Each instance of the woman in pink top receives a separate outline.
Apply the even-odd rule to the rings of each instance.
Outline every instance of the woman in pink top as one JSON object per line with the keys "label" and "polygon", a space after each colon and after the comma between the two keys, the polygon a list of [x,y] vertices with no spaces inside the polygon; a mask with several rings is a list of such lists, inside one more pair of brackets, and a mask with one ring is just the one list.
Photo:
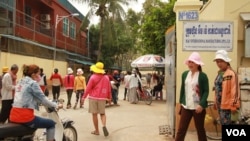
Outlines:
{"label": "woman in pink top", "polygon": [[109,102],[112,98],[111,93],[111,85],[109,79],[107,75],[104,75],[105,72],[103,68],[104,68],[104,64],[100,62],[95,63],[97,64],[91,66],[91,71],[92,69],[93,73],[88,82],[87,87],[82,98],[82,100],[83,102],[88,95],[89,101],[89,113],[92,113],[92,118],[95,130],[91,132],[92,133],[90,134],[99,135],[98,120],[98,119],[97,115],[100,114],[101,119],[103,127],[103,130],[104,136],[108,136],[109,135],[108,131],[106,127],[106,122],[105,107],[107,99]]}
{"label": "woman in pink top", "polygon": [[70,68],[68,68],[67,71],[68,74],[64,77],[64,86],[66,90],[67,94],[67,100],[68,98],[67,105],[67,109],[71,108],[71,99],[74,87],[74,79],[73,70]]}

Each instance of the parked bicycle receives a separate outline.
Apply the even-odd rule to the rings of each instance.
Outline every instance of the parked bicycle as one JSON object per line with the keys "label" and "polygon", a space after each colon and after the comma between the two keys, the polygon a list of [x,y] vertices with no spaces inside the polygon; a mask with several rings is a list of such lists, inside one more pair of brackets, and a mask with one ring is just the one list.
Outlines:
{"label": "parked bicycle", "polygon": [[[213,101],[208,101],[208,106],[209,112],[212,118],[212,123],[214,127],[215,131],[214,129],[215,132],[208,132],[207,130],[206,134],[207,138],[211,140],[220,140],[222,139],[222,135],[220,130],[221,128],[220,120],[218,116],[217,118],[215,115],[215,113],[213,113],[213,109],[215,104]],[[209,115],[206,116],[210,117]]]}
{"label": "parked bicycle", "polygon": [[141,92],[138,87],[137,92],[139,100],[145,101],[144,102],[148,105],[150,105],[151,104],[153,99],[152,98],[151,89],[148,87],[147,86],[143,86]]}
{"label": "parked bicycle", "polygon": [[[213,112],[213,108],[215,104],[213,101],[208,101],[208,106],[209,112],[212,118],[212,123],[214,127],[215,131],[216,132],[208,132],[207,130],[206,134],[207,138],[211,140],[222,140],[222,134],[220,128],[221,130],[221,125],[219,117],[216,117],[214,113]],[[243,112],[245,113],[240,112],[240,115],[238,120],[233,122],[232,124],[233,124],[250,125],[250,111],[247,112]],[[210,117],[209,115],[208,117]]]}

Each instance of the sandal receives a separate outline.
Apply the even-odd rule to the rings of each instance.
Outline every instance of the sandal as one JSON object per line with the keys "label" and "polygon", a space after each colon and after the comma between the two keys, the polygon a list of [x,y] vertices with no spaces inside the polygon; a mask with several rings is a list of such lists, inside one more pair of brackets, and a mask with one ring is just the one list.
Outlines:
{"label": "sandal", "polygon": [[109,133],[105,125],[103,128],[103,132],[105,137],[109,135]]}
{"label": "sandal", "polygon": [[100,134],[95,131],[92,131],[91,134],[95,135],[99,135]]}
{"label": "sandal", "polygon": [[67,105],[67,109],[70,109],[71,107],[71,105]]}

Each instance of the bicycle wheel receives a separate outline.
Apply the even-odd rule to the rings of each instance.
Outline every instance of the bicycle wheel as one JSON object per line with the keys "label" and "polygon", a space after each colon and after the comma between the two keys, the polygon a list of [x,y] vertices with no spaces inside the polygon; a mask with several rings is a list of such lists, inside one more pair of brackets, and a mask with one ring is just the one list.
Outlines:
{"label": "bicycle wheel", "polygon": [[222,135],[220,131],[219,133],[219,130],[221,127],[220,123],[217,122],[220,122],[216,119],[213,120],[214,131],[212,132],[208,132],[207,130],[206,134],[207,138],[211,140],[222,140]]}
{"label": "bicycle wheel", "polygon": [[144,95],[144,102],[148,105],[150,105],[152,102],[152,96],[150,92],[146,90],[143,91]]}
{"label": "bicycle wheel", "polygon": [[211,140],[222,140],[222,139],[221,135],[217,135],[217,133],[213,132],[206,132],[207,136],[208,139]]}
{"label": "bicycle wheel", "polygon": [[77,132],[75,128],[76,127],[74,127],[71,125],[70,125],[66,127],[63,132],[63,141],[77,141]]}

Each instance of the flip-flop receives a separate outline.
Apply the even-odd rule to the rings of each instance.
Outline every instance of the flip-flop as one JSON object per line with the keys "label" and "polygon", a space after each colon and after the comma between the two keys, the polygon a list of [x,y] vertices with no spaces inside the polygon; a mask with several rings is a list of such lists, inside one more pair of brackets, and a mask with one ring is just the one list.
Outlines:
{"label": "flip-flop", "polygon": [[95,135],[99,135],[100,134],[95,131],[92,131],[91,134]]}
{"label": "flip-flop", "polygon": [[103,130],[104,136],[108,136],[109,134],[109,133],[106,127],[104,125]]}

